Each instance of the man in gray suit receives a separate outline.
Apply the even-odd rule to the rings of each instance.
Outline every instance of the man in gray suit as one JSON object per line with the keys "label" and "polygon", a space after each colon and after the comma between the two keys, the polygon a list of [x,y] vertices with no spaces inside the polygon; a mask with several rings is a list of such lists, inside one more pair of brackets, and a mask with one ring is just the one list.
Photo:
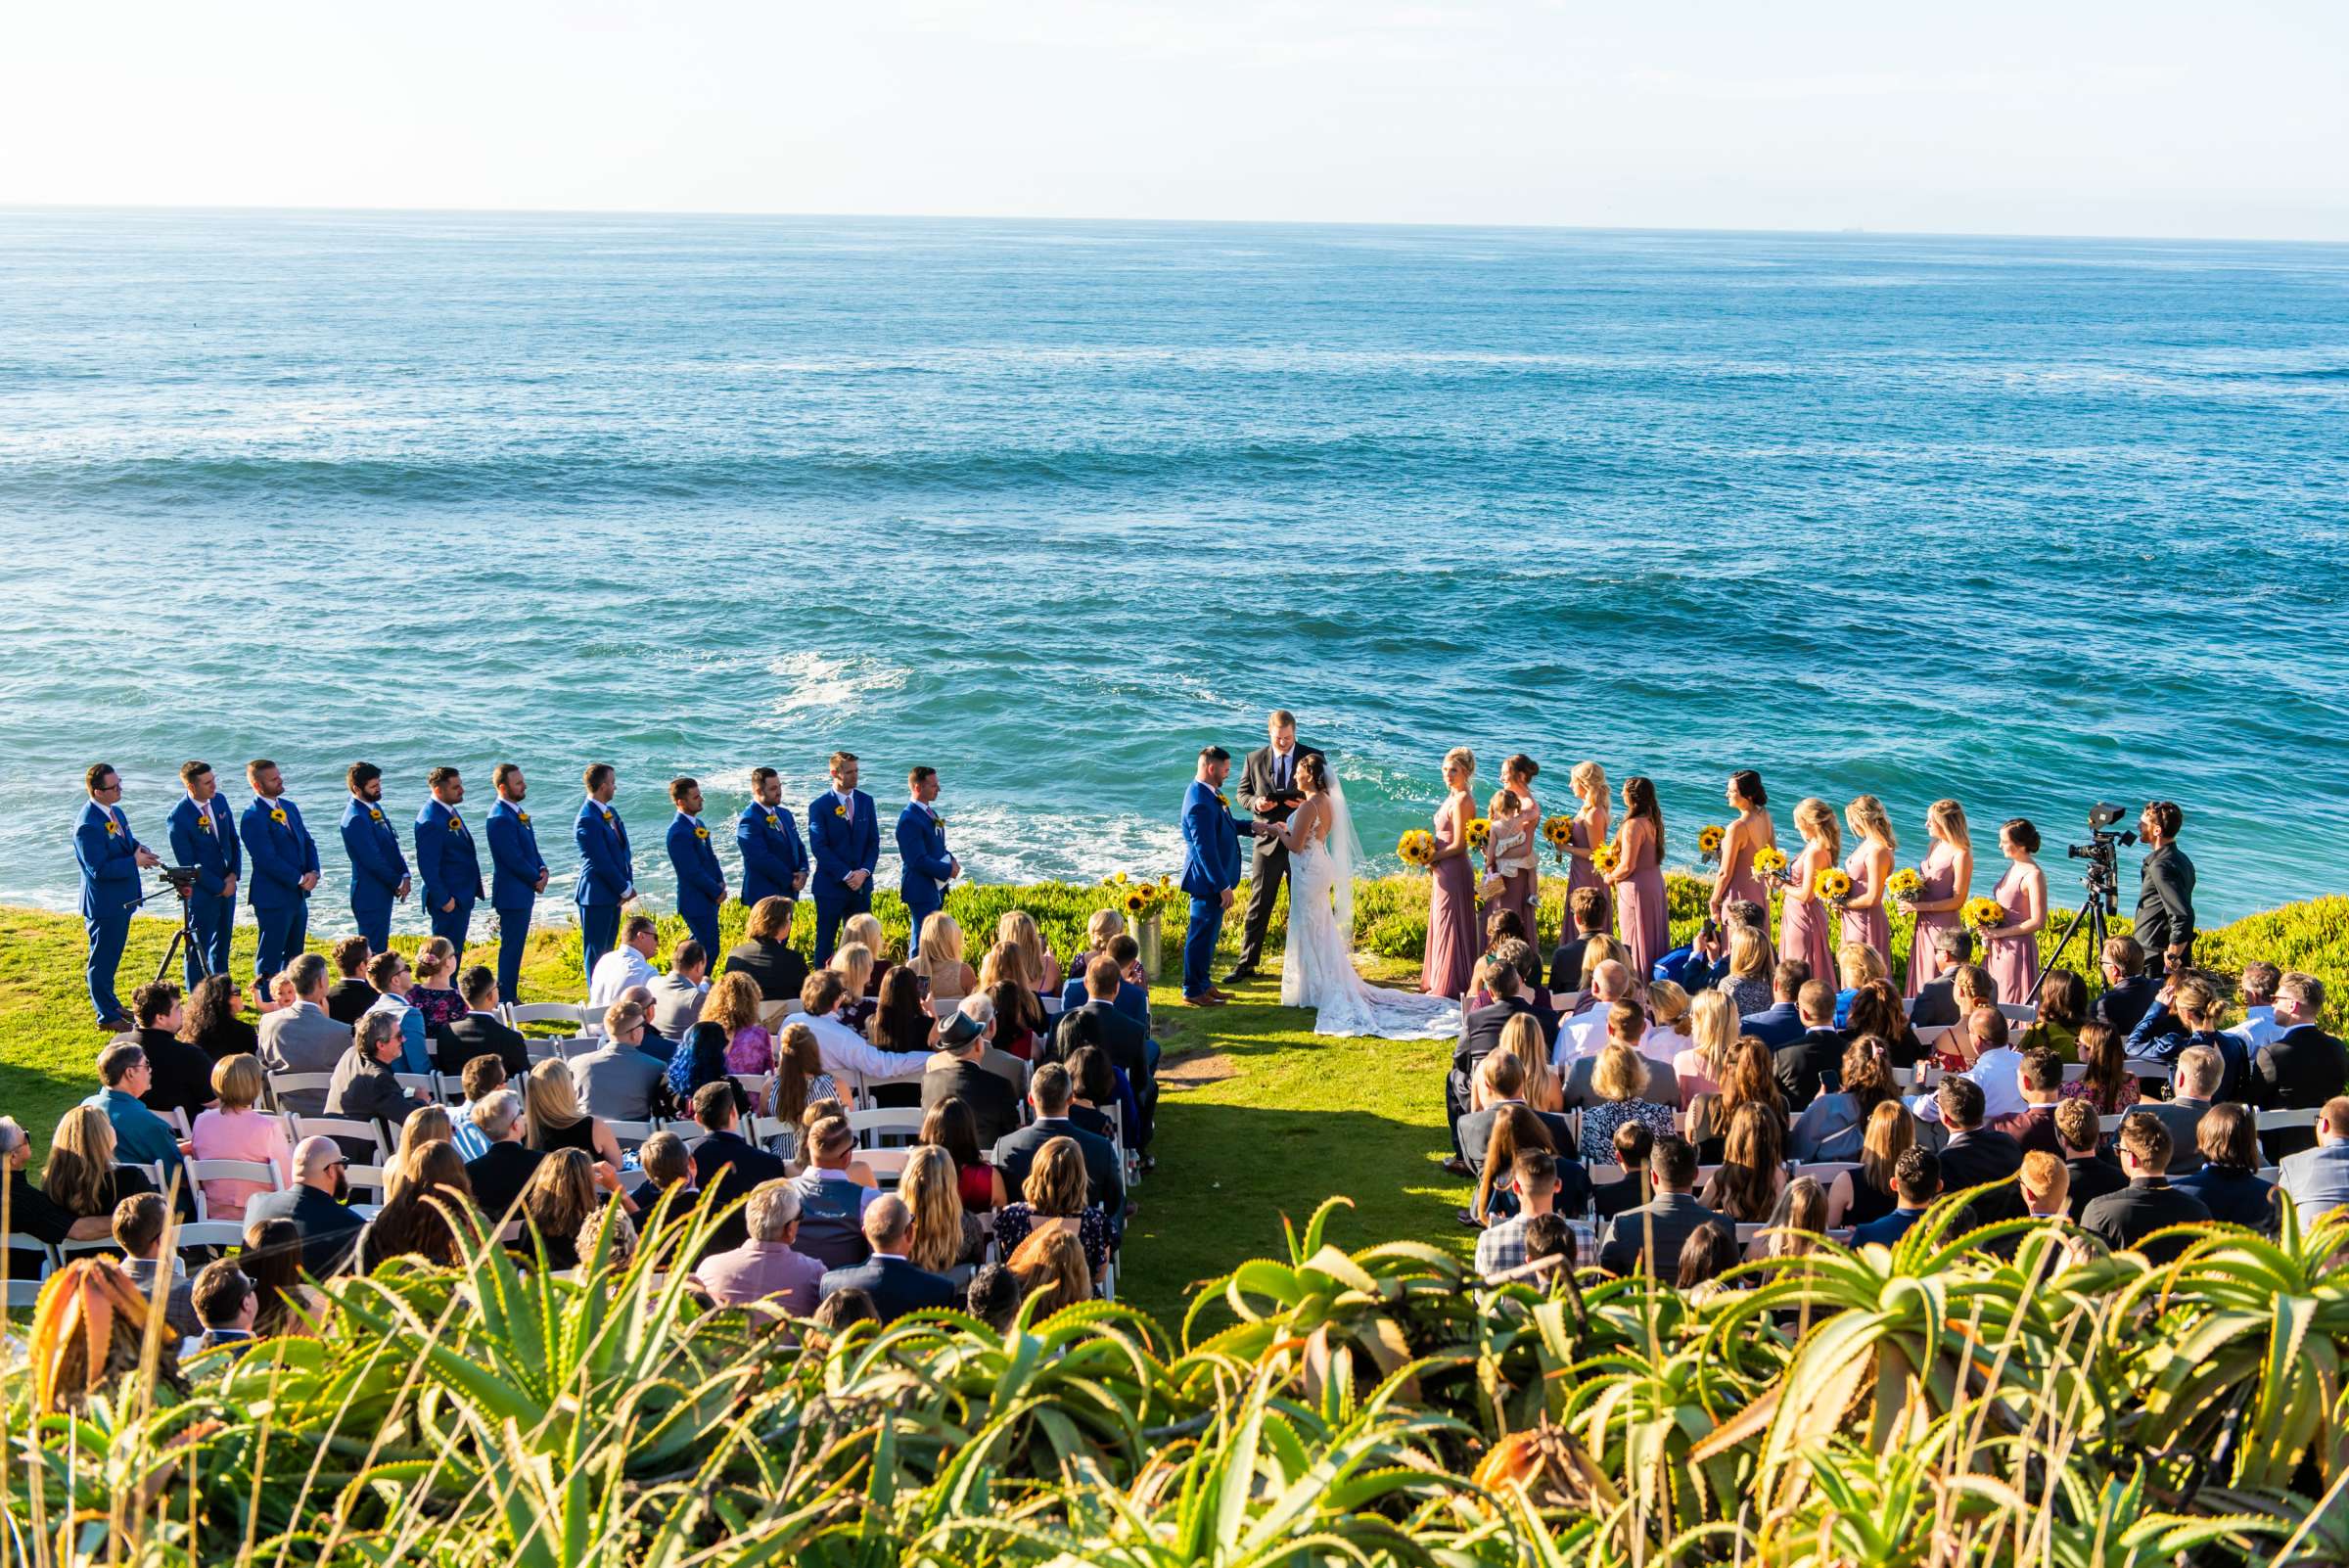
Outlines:
{"label": "man in gray suit", "polygon": [[[360,1019],[352,1045],[335,1065],[323,1114],[332,1117],[385,1122],[395,1134],[407,1116],[424,1104],[401,1088],[390,1064],[399,1059],[402,1043],[399,1020],[391,1012],[371,1012]],[[345,1152],[365,1163],[371,1163],[374,1151],[344,1142]]]}
{"label": "man in gray suit", "polygon": [[2167,1176],[2186,1176],[2201,1170],[2203,1162],[2196,1135],[2201,1116],[2209,1110],[2225,1072],[2224,1062],[2215,1049],[2197,1045],[2183,1050],[2174,1067],[2174,1097],[2168,1101],[2147,1101],[2135,1108],[2154,1116],[2171,1134],[2174,1155],[2167,1169]]}
{"label": "man in gray suit", "polygon": [[624,997],[608,1007],[605,1017],[605,1038],[597,1049],[571,1062],[571,1070],[589,1115],[609,1121],[644,1122],[650,1118],[652,1095],[665,1077],[664,1065],[637,1048],[644,1036],[646,1013],[640,1004]]}
{"label": "man in gray suit", "polygon": [[[353,1036],[350,1027],[334,1021],[327,1013],[328,966],[325,958],[312,952],[297,957],[288,970],[298,992],[295,1004],[263,1015],[257,1025],[257,1054],[265,1070],[275,1073],[303,1074],[332,1073],[349,1049]],[[299,1115],[324,1115],[325,1093],[315,1090],[303,1090],[281,1095],[282,1107]]]}
{"label": "man in gray suit", "polygon": [[1676,1134],[1656,1138],[1647,1168],[1654,1197],[1648,1204],[1623,1212],[1609,1222],[1599,1253],[1600,1267],[1612,1274],[1628,1275],[1643,1268],[1663,1277],[1676,1272],[1681,1252],[1688,1236],[1705,1223],[1723,1219],[1693,1197],[1697,1167],[1695,1146]]}
{"label": "man in gray suit", "polygon": [[2303,1233],[2325,1216],[2349,1205],[2349,1097],[2334,1097],[2325,1104],[2316,1129],[2317,1146],[2286,1157],[2279,1168],[2279,1185],[2293,1202]]}

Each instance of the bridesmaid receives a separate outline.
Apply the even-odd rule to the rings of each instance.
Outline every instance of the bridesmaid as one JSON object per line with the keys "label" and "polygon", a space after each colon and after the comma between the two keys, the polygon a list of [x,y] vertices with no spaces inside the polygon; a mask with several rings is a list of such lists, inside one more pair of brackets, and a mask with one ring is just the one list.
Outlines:
{"label": "bridesmaid", "polygon": [[[1568,899],[1582,887],[1605,888],[1605,880],[1591,867],[1589,857],[1593,848],[1607,841],[1610,823],[1607,780],[1601,765],[1592,760],[1578,764],[1570,773],[1570,787],[1582,804],[1572,819]],[[1567,939],[1562,931],[1561,942]]]}
{"label": "bridesmaid", "polygon": [[1744,768],[1731,774],[1727,787],[1727,802],[1737,816],[1726,827],[1721,848],[1721,865],[1708,912],[1717,929],[1726,924],[1726,904],[1738,899],[1755,902],[1767,912],[1770,893],[1753,869],[1753,855],[1762,848],[1775,846],[1774,826],[1767,810],[1767,795],[1759,772]]}
{"label": "bridesmaid", "polygon": [[[1536,924],[1539,906],[1539,834],[1542,814],[1531,786],[1540,766],[1529,757],[1521,753],[1510,756],[1501,767],[1502,788],[1516,794],[1528,823],[1529,843],[1537,852],[1533,865],[1503,874],[1504,886],[1500,895],[1491,902],[1490,908],[1507,908],[1517,912],[1528,943],[1540,957],[1543,951],[1538,941]],[[1500,871],[1490,844],[1487,853],[1488,871]]]}
{"label": "bridesmaid", "polygon": [[1478,814],[1470,787],[1475,771],[1474,754],[1465,747],[1452,749],[1444,759],[1444,775],[1450,794],[1434,817],[1435,859],[1432,868],[1430,909],[1421,988],[1428,993],[1460,999],[1469,990],[1480,946],[1475,895],[1476,879],[1465,841],[1467,824]]}
{"label": "bridesmaid", "polygon": [[1919,868],[1921,886],[1911,904],[1915,920],[1905,982],[1904,998],[1913,999],[1924,985],[1937,978],[1946,966],[1934,934],[1958,927],[1960,910],[1970,894],[1973,861],[1968,825],[1960,802],[1944,798],[1929,807],[1925,819],[1932,846]]}
{"label": "bridesmaid", "polygon": [[2000,1002],[2017,1005],[2025,1003],[2039,975],[2038,934],[2047,924],[2047,876],[2034,857],[2042,843],[2037,828],[2024,817],[2007,820],[2001,830],[2000,848],[2011,863],[1991,894],[2004,909],[2004,923],[1983,932],[1987,948],[1984,963],[1995,984]]}
{"label": "bridesmaid", "polygon": [[1846,808],[1846,822],[1859,841],[1843,868],[1854,884],[1845,903],[1841,941],[1865,943],[1889,964],[1890,940],[1889,917],[1884,889],[1895,863],[1897,841],[1884,806],[1878,797],[1868,794],[1855,798]]}
{"label": "bridesmaid", "polygon": [[1835,941],[1825,907],[1812,896],[1811,888],[1819,870],[1836,864],[1840,856],[1840,830],[1830,806],[1815,796],[1801,800],[1793,811],[1793,823],[1806,845],[1787,869],[1792,880],[1783,894],[1779,946],[1780,959],[1798,959],[1809,965],[1812,978],[1830,982],[1837,972],[1834,959]]}
{"label": "bridesmaid", "polygon": [[1618,866],[1604,879],[1615,888],[1623,942],[1631,953],[1635,978],[1642,987],[1651,976],[1653,964],[1671,947],[1666,891],[1661,862],[1664,846],[1664,825],[1652,780],[1635,774],[1627,778],[1622,789],[1626,816],[1618,837]]}

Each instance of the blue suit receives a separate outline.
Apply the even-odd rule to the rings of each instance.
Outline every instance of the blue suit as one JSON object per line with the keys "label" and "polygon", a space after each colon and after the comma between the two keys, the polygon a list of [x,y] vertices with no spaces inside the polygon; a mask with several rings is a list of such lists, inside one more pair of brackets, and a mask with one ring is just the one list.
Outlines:
{"label": "blue suit", "polygon": [[927,915],[943,907],[944,894],[939,884],[948,878],[951,868],[943,823],[928,807],[909,801],[897,822],[896,839],[901,861],[900,892],[913,925],[908,956],[918,952],[920,927]]}
{"label": "blue suit", "polygon": [[809,871],[809,858],[791,812],[781,805],[769,807],[754,802],[737,817],[736,840],[744,864],[741,899],[751,906],[770,896],[795,900],[799,895],[794,880]]}
{"label": "blue suit", "polygon": [[1182,820],[1186,854],[1179,886],[1191,899],[1189,925],[1183,948],[1183,994],[1195,998],[1211,990],[1210,972],[1223,918],[1222,894],[1237,887],[1241,876],[1237,826],[1221,797],[1204,782],[1195,779],[1186,793]]}
{"label": "blue suit", "polygon": [[350,905],[356,923],[373,955],[389,949],[392,909],[401,883],[410,879],[410,868],[401,851],[398,835],[380,805],[366,805],[353,795],[341,819],[341,836],[352,868]]}
{"label": "blue suit", "polygon": [[[845,809],[834,792],[827,791],[807,806],[808,837],[812,851],[813,868],[810,885],[818,915],[813,960],[820,967],[833,953],[838,925],[847,915],[870,911],[872,888],[870,873],[877,867],[879,842],[875,807],[870,796],[857,789]],[[868,874],[860,886],[852,890],[842,879],[857,869]]]}
{"label": "blue suit", "polygon": [[584,800],[575,823],[575,839],[583,862],[574,893],[582,936],[584,968],[591,979],[595,962],[617,944],[621,905],[634,892],[632,854],[623,821],[614,807],[597,804],[591,797]]}
{"label": "blue suit", "polygon": [[89,993],[100,1023],[127,1016],[113,988],[137,900],[141,895],[136,855],[140,847],[118,807],[108,807],[90,799],[75,822],[74,849],[82,879],[81,905],[88,941],[86,979]]}
{"label": "blue suit", "polygon": [[256,796],[240,817],[240,835],[251,871],[248,883],[249,899],[259,927],[253,992],[261,995],[265,983],[305,948],[308,895],[298,879],[320,871],[317,848],[293,801],[281,795],[276,809],[285,819],[277,821],[268,803]]}
{"label": "blue suit", "polygon": [[519,975],[540,876],[548,869],[539,853],[528,810],[501,798],[490,809],[485,825],[492,862],[491,902],[497,913],[499,932],[498,977],[501,995],[509,1003],[519,1000]]}
{"label": "blue suit", "polygon": [[206,974],[228,974],[235,899],[226,889],[226,879],[242,874],[243,853],[224,805],[217,794],[201,807],[185,794],[167,817],[172,863],[198,868],[197,885],[189,899],[189,917],[196,940],[187,954],[183,973],[190,992]]}
{"label": "blue suit", "polygon": [[[433,933],[451,942],[461,958],[468,941],[472,910],[484,892],[477,846],[459,810],[429,795],[414,823],[417,868],[423,884],[426,909]],[[444,911],[442,905],[454,899],[455,908]]]}
{"label": "blue suit", "polygon": [[714,967],[720,958],[718,909],[725,897],[725,881],[715,847],[706,826],[679,810],[667,832],[667,848],[677,882],[678,911]]}

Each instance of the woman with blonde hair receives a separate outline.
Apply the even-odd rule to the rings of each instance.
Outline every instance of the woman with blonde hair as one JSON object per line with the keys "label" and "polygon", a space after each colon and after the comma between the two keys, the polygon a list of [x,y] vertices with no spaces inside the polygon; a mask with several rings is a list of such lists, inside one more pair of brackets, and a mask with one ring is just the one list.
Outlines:
{"label": "woman with blonde hair", "polygon": [[836,948],[826,967],[841,976],[846,999],[838,1016],[851,1027],[860,1030],[873,1011],[874,1005],[868,988],[877,964],[877,959],[873,949],[858,942],[846,942]]}
{"label": "woman with blonde hair", "polygon": [[1731,997],[1721,990],[1702,992],[1690,1001],[1688,1012],[1689,1046],[1674,1056],[1672,1064],[1683,1097],[1700,1093],[1719,1093],[1732,1047],[1736,1044],[1739,1017]]}
{"label": "woman with blonde hair", "polygon": [[1641,1054],[1655,1059],[1668,1060],[1689,1046],[1690,1040],[1683,1026],[1687,1023],[1691,1007],[1688,993],[1678,984],[1666,979],[1649,983],[1646,1001],[1650,1021],[1648,1030],[1639,1043]]}
{"label": "woman with blonde hair", "polygon": [[1586,1165],[1606,1163],[1613,1158],[1613,1141],[1617,1128],[1630,1119],[1645,1123],[1659,1138],[1677,1130],[1676,1108],[1646,1097],[1651,1076],[1648,1066],[1633,1047],[1615,1039],[1603,1047],[1592,1070],[1590,1089],[1597,1101],[1583,1107],[1581,1123],[1581,1157]]}
{"label": "woman with blonde hair", "polygon": [[1859,1158],[1861,1170],[1839,1174],[1829,1191],[1830,1227],[1866,1223],[1892,1212],[1899,1202],[1894,1185],[1894,1169],[1901,1155],[1915,1144],[1915,1123],[1909,1110],[1895,1097],[1878,1102],[1868,1114]]}
{"label": "woman with blonde hair", "polygon": [[1864,943],[1846,939],[1837,949],[1837,990],[1834,1018],[1835,1027],[1842,1028],[1847,1024],[1852,1003],[1861,991],[1878,981],[1888,981],[1888,966],[1882,951]]}
{"label": "woman with blonde hair", "polygon": [[1478,816],[1471,789],[1476,765],[1473,752],[1461,746],[1447,754],[1442,764],[1448,795],[1433,818],[1434,858],[1431,867],[1428,930],[1424,950],[1421,991],[1429,994],[1461,999],[1469,990],[1481,945],[1475,896],[1475,879],[1467,837],[1468,824]]}
{"label": "woman with blonde hair", "polygon": [[566,1063],[557,1057],[536,1063],[522,1084],[525,1107],[526,1146],[548,1153],[567,1148],[576,1149],[618,1171],[623,1158],[616,1137],[604,1124],[586,1113],[578,1102],[576,1084]]}
{"label": "woman with blonde hair", "polygon": [[892,965],[885,931],[879,919],[868,912],[848,915],[842,923],[838,940],[843,944],[853,944],[865,947],[873,962],[872,973],[868,976],[864,995],[876,995],[881,978]]}
{"label": "woman with blonde hair", "polygon": [[1626,814],[1616,837],[1617,865],[1603,876],[1615,895],[1618,920],[1625,945],[1631,949],[1633,974],[1644,981],[1652,972],[1653,965],[1671,946],[1668,905],[1662,864],[1666,847],[1665,826],[1653,781],[1641,774],[1626,778],[1621,792]]}
{"label": "woman with blonde hair", "polygon": [[1717,983],[1716,990],[1729,999],[1733,1016],[1738,1018],[1767,1010],[1773,1003],[1770,950],[1767,933],[1740,925],[1730,927],[1727,934],[1727,974]]}
{"label": "woman with blonde hair", "polygon": [[[264,1072],[258,1059],[250,1053],[227,1056],[214,1066],[210,1081],[218,1104],[196,1115],[190,1134],[194,1157],[200,1160],[234,1160],[276,1166],[282,1186],[291,1182],[291,1145],[283,1119],[254,1110],[264,1088]],[[238,1178],[210,1178],[203,1183],[207,1216],[217,1220],[242,1220],[248,1200],[256,1193],[271,1190],[268,1182]]]}
{"label": "woman with blonde hair", "polygon": [[719,1025],[727,1035],[725,1061],[729,1073],[761,1074],[773,1070],[773,1038],[760,1021],[764,1003],[757,984],[744,972],[730,971],[716,977],[704,1000],[699,1023]]}
{"label": "woman with blonde hair", "polygon": [[1746,1255],[1752,1259],[1807,1256],[1815,1251],[1828,1226],[1829,1199],[1826,1191],[1815,1177],[1801,1176],[1783,1184],[1765,1223],[1767,1228],[1751,1242]]}
{"label": "woman with blonde hair", "polygon": [[1768,910],[1769,890],[1753,870],[1753,855],[1763,848],[1775,848],[1774,826],[1767,808],[1768,796],[1759,772],[1742,768],[1729,775],[1726,790],[1727,803],[1736,815],[1725,829],[1719,853],[1720,866],[1709,906],[1709,917],[1717,928],[1726,922],[1727,905],[1734,900],[1748,900]]}
{"label": "woman with blonde hair", "polygon": [[387,1180],[394,1179],[400,1172],[408,1168],[429,1144],[454,1142],[454,1124],[445,1105],[428,1104],[411,1111],[402,1124],[396,1145],[387,1164]]}
{"label": "woman with blonde hair", "polygon": [[1537,1016],[1521,1012],[1505,1022],[1496,1053],[1506,1052],[1516,1057],[1524,1071],[1523,1100],[1534,1110],[1545,1112],[1563,1112],[1563,1083],[1555,1071]]}
{"label": "woman with blonde hair", "polygon": [[922,923],[918,949],[905,966],[925,984],[924,996],[935,1013],[941,1005],[956,1003],[978,987],[977,975],[964,959],[964,938],[959,924],[943,909],[930,913]]}
{"label": "woman with blonde hair", "polygon": [[913,1227],[905,1256],[918,1268],[941,1274],[964,1263],[975,1263],[984,1255],[988,1233],[980,1222],[965,1211],[959,1199],[957,1169],[952,1156],[943,1148],[924,1145],[909,1151],[897,1190],[911,1212]]}
{"label": "woman with blonde hair", "polygon": [[1936,933],[1958,930],[1962,907],[1970,893],[1974,864],[1968,826],[1962,805],[1955,799],[1945,798],[1929,806],[1925,819],[1931,847],[1918,869],[1921,887],[1908,904],[1915,917],[1904,983],[1903,999],[1914,999],[1924,985],[1937,978],[1949,965],[1937,944]]}
{"label": "woman with blonde hair", "polygon": [[1597,971],[1601,965],[1610,961],[1619,963],[1634,974],[1635,992],[1641,989],[1646,977],[1634,969],[1634,958],[1629,948],[1617,939],[1604,933],[1594,933],[1586,940],[1583,949],[1581,973],[1579,979],[1580,992],[1586,995],[1591,991]]}
{"label": "woman with blonde hair", "polygon": [[1863,793],[1848,805],[1844,818],[1858,841],[1843,868],[1852,881],[1852,889],[1844,903],[1842,940],[1865,944],[1881,955],[1890,952],[1889,912],[1886,903],[1885,885],[1894,867],[1898,843],[1888,814],[1879,797]]}
{"label": "woman with blonde hair", "polygon": [[1569,774],[1570,788],[1581,803],[1572,818],[1570,842],[1567,853],[1569,859],[1569,899],[1574,892],[1586,887],[1604,889],[1604,881],[1589,863],[1592,849],[1608,841],[1610,818],[1609,787],[1603,767],[1593,760],[1578,763]]}
{"label": "woman with blonde hair", "polygon": [[1023,1295],[1023,1310],[1030,1325],[1039,1324],[1059,1311],[1092,1300],[1094,1283],[1083,1250],[1076,1237],[1062,1230],[1033,1232],[1006,1260],[1006,1266],[1019,1282]]}
{"label": "woman with blonde hair", "polygon": [[1048,1139],[1036,1156],[1024,1184],[1020,1200],[997,1208],[993,1227],[998,1251],[1008,1256],[1037,1231],[1064,1228],[1074,1233],[1082,1245],[1082,1255],[1096,1279],[1106,1270],[1111,1233],[1106,1216],[1089,1201],[1089,1184],[1082,1152],[1074,1140],[1064,1135]]}
{"label": "woman with blonde hair", "polygon": [[1018,978],[1038,995],[1057,995],[1063,984],[1063,969],[1032,915],[1021,909],[1006,910],[997,920],[996,935],[997,945],[1015,945],[1022,956],[1022,968]]}
{"label": "woman with blonde hair", "polygon": [[1804,847],[1788,866],[1789,881],[1783,892],[1778,948],[1783,957],[1802,960],[1809,965],[1812,978],[1824,980],[1831,974],[1834,938],[1827,905],[1814,896],[1817,874],[1837,864],[1841,854],[1841,832],[1831,807],[1822,799],[1808,797],[1799,802],[1793,812],[1794,825],[1804,838]]}
{"label": "woman with blonde hair", "polygon": [[44,1176],[44,1183],[49,1200],[72,1220],[109,1219],[121,1199],[156,1190],[153,1180],[140,1169],[114,1165],[117,1137],[103,1109],[83,1103],[67,1111],[55,1129]]}

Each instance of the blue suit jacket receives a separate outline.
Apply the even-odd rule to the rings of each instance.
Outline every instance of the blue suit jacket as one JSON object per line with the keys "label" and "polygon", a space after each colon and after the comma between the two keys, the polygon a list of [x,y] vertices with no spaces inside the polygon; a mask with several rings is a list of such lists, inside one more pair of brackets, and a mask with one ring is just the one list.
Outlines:
{"label": "blue suit jacket", "polygon": [[1236,825],[1221,800],[1206,783],[1195,779],[1186,794],[1181,826],[1187,851],[1179,886],[1193,898],[1214,899],[1239,884],[1240,872]]}
{"label": "blue suit jacket", "polygon": [[902,1258],[875,1257],[852,1268],[827,1270],[819,1283],[820,1294],[827,1296],[847,1288],[862,1289],[873,1301],[879,1317],[885,1323],[925,1308],[950,1308],[960,1306],[960,1294],[945,1276],[928,1272]]}
{"label": "blue suit jacket", "polygon": [[428,909],[437,911],[453,896],[460,907],[469,907],[483,897],[483,889],[477,846],[460,812],[429,795],[415,821],[416,862],[423,882]]}
{"label": "blue suit jacket", "polygon": [[493,805],[487,816],[485,829],[492,860],[491,901],[496,908],[529,908],[535,900],[538,876],[547,869],[536,844],[534,830],[526,807],[519,807],[501,798]]}
{"label": "blue suit jacket", "polygon": [[362,899],[388,903],[396,898],[399,883],[409,878],[410,868],[402,853],[396,830],[379,806],[365,807],[355,796],[350,799],[341,820],[341,836],[352,867],[354,903]]}
{"label": "blue suit jacket", "polygon": [[946,880],[951,869],[944,825],[924,807],[910,801],[901,812],[896,827],[896,842],[901,859],[900,894],[909,905],[918,902],[934,906],[944,896],[937,883]]}
{"label": "blue suit jacket", "polygon": [[1855,1227],[1852,1239],[1853,1247],[1876,1242],[1888,1246],[1895,1244],[1923,1215],[1923,1211],[1912,1211],[1897,1208],[1892,1212]]}
{"label": "blue suit jacket", "polygon": [[581,906],[620,904],[633,886],[632,856],[625,826],[616,809],[585,798],[575,821],[575,840],[582,858],[582,869],[575,889],[575,902]]}
{"label": "blue suit jacket", "polygon": [[679,910],[714,914],[726,894],[723,873],[713,840],[705,827],[697,834],[694,820],[681,811],[674,816],[667,834],[667,850],[677,878]]}
{"label": "blue suit jacket", "polygon": [[316,845],[304,825],[299,807],[288,798],[281,796],[278,803],[287,819],[282,823],[272,820],[268,805],[256,796],[241,815],[239,827],[244,849],[253,870],[248,885],[252,907],[280,910],[307,900],[309,894],[299,885],[299,878],[321,870]]}
{"label": "blue suit jacket", "polygon": [[87,801],[76,824],[74,836],[75,854],[82,874],[82,911],[85,916],[128,918],[128,904],[140,896],[136,853],[140,846],[123,818],[93,800]]}
{"label": "blue suit jacket", "polygon": [[[199,868],[198,891],[205,896],[222,896],[226,877],[242,873],[243,859],[240,844],[221,799],[216,795],[201,808],[185,794],[169,814],[168,825],[172,863]],[[198,826],[200,814],[211,823],[209,832]]]}
{"label": "blue suit jacket", "polygon": [[837,813],[838,802],[830,790],[815,799],[807,807],[808,833],[813,858],[812,890],[824,893],[837,892],[848,873],[860,869],[870,874],[877,866],[879,844],[874,803],[863,790],[853,792],[852,813],[845,817]]}
{"label": "blue suit jacket", "polygon": [[793,879],[808,870],[809,858],[791,811],[780,804],[770,808],[754,802],[737,817],[736,841],[744,862],[742,901],[753,905],[766,897],[796,898]]}

